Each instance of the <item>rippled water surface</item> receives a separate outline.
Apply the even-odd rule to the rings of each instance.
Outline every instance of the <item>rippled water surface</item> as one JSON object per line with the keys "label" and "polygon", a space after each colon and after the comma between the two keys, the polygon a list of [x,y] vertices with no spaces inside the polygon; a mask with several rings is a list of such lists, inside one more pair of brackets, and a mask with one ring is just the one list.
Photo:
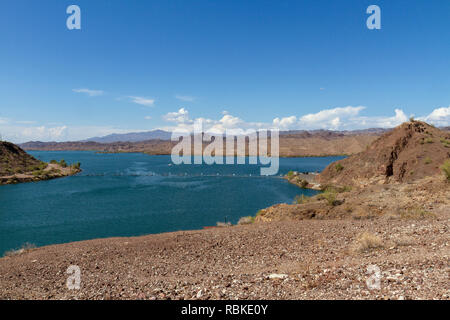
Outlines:
{"label": "rippled water surface", "polygon": [[[258,210],[276,203],[291,203],[296,195],[303,193],[309,195],[316,191],[299,189],[277,176],[261,177],[258,165],[171,165],[170,156],[151,156],[143,154],[98,154],[94,152],[63,151],[59,152],[29,152],[44,161],[65,159],[69,163],[81,161],[83,171],[76,176],[34,183],[0,186],[0,255],[7,250],[20,247],[24,243],[29,242],[37,246],[103,237],[122,236],[133,236],[171,231],[195,229],[214,225],[219,221],[230,221],[235,224],[240,217],[255,214]],[[323,158],[281,158],[279,174],[286,174],[290,169],[304,172],[318,171],[341,157],[325,157]]]}

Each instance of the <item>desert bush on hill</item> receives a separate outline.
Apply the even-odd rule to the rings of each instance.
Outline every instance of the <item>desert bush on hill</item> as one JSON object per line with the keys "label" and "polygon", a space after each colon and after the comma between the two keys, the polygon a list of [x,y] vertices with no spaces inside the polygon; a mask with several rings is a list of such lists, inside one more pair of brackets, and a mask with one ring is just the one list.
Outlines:
{"label": "desert bush on hill", "polygon": [[445,177],[446,177],[447,181],[450,181],[450,160],[446,160],[442,166],[441,165],[441,169]]}
{"label": "desert bush on hill", "polygon": [[297,196],[296,196],[294,200],[294,204],[303,204],[309,202],[311,200],[310,197],[306,196],[302,194],[303,195]]}
{"label": "desert bush on hill", "polygon": [[251,216],[245,216],[247,217],[243,217],[239,219],[238,224],[239,225],[245,225],[252,224],[254,222],[255,218]]}
{"label": "desert bush on hill", "polygon": [[352,244],[350,251],[353,253],[363,253],[371,250],[380,248],[384,247],[383,242],[377,235],[368,232],[364,232],[358,236]]}

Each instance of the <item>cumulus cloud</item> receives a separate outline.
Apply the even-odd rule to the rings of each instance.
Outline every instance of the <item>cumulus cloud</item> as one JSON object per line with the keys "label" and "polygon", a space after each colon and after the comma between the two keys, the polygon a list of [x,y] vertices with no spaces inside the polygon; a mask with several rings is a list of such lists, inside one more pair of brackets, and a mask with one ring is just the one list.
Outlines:
{"label": "cumulus cloud", "polygon": [[318,112],[305,115],[300,117],[298,122],[298,126],[308,129],[336,129],[340,127],[342,123],[340,119],[350,121],[366,108],[363,106],[359,106],[355,107],[351,106],[346,107],[339,107],[331,109],[322,110]]}
{"label": "cumulus cloud", "polygon": [[435,109],[428,115],[419,119],[433,124],[439,126],[450,126],[450,106],[446,108],[444,107]]}
{"label": "cumulus cloud", "polygon": [[134,103],[146,106],[153,106],[155,101],[154,99],[147,98],[136,96],[129,96],[129,97]]}
{"label": "cumulus cloud", "polygon": [[[190,118],[188,110],[182,108],[175,112],[170,112],[162,118],[169,122],[173,122],[175,125],[160,128],[169,131],[175,131],[179,129],[193,131],[195,121],[201,120],[203,124],[203,131],[216,133],[223,132],[244,132],[250,130],[268,129],[291,130],[312,130],[316,129],[339,130],[348,130],[372,128],[392,128],[410,119],[402,109],[395,109],[392,116],[365,116],[361,114],[367,108],[363,106],[347,106],[321,110],[316,113],[312,113],[301,116],[296,116],[276,117],[271,122],[248,122],[227,112],[222,112],[222,117],[218,119],[196,118]],[[426,116],[418,119],[422,119],[433,124],[441,126],[450,125],[450,107],[436,109]]]}
{"label": "cumulus cloud", "polygon": [[179,124],[181,124],[192,123],[192,119],[191,121],[189,117],[189,112],[184,108],[180,108],[178,111],[174,112],[170,112],[163,116],[163,119],[170,122],[175,122]]}
{"label": "cumulus cloud", "polygon": [[273,119],[273,126],[277,128],[284,129],[288,129],[290,128],[298,122],[296,121],[298,121],[296,116],[292,116],[288,117],[278,118]]}
{"label": "cumulus cloud", "polygon": [[73,141],[82,140],[98,136],[103,136],[115,133],[125,133],[143,131],[145,130],[129,130],[121,129],[109,126],[69,126],[60,124],[58,125],[53,125],[49,124],[36,126],[23,124],[18,124],[18,121],[14,122],[11,121],[10,123],[5,125],[3,123],[0,127],[0,134],[3,140],[10,141],[16,143],[21,143],[29,141],[42,141],[46,142],[50,141],[54,141],[58,142],[63,141]]}
{"label": "cumulus cloud", "polygon": [[85,88],[80,88],[82,89],[72,89],[72,91],[78,93],[82,93],[86,94],[91,97],[103,95],[104,93],[104,91],[100,90],[93,90]]}

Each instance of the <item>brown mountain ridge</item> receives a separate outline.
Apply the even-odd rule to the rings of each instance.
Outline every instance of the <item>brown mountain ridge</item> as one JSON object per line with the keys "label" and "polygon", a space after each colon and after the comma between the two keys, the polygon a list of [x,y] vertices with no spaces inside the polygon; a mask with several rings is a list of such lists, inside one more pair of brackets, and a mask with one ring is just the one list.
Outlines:
{"label": "brown mountain ridge", "polygon": [[397,182],[411,182],[428,176],[432,176],[440,173],[440,167],[446,159],[450,159],[450,133],[439,129],[424,122],[418,121],[410,121],[403,124],[390,131],[385,133],[369,145],[364,151],[329,165],[317,178],[318,183],[345,186],[358,186],[371,184]]}

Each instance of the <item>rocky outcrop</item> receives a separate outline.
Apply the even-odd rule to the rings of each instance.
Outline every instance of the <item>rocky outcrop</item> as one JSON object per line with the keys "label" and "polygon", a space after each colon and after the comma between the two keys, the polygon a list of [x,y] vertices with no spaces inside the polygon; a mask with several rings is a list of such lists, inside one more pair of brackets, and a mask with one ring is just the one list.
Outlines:
{"label": "rocky outcrop", "polygon": [[427,176],[432,176],[440,173],[440,167],[445,160],[450,158],[450,132],[441,130],[421,121],[411,121],[403,124],[391,131],[384,134],[368,146],[366,150],[330,165],[317,177],[317,181],[322,184],[333,185],[363,186],[371,184],[398,182],[412,182]]}

